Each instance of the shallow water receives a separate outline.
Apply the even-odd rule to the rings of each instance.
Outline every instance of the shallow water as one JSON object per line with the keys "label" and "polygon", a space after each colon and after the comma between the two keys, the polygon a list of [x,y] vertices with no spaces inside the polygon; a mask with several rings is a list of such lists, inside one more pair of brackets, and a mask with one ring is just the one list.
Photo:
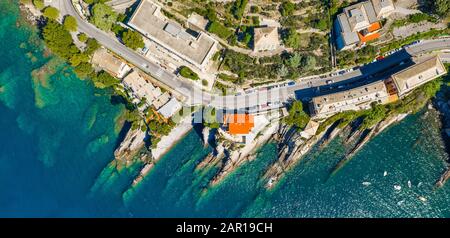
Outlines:
{"label": "shallow water", "polygon": [[[330,177],[329,173],[345,153],[339,137],[321,151],[312,151],[271,191],[266,191],[259,179],[266,169],[276,158],[276,146],[272,143],[261,148],[257,159],[240,167],[220,184],[208,189],[208,183],[217,169],[196,171],[195,167],[212,149],[203,147],[200,138],[195,132],[191,132],[158,162],[150,174],[138,186],[130,187],[139,165],[120,170],[110,165],[120,129],[117,119],[123,110],[122,105],[111,105],[108,92],[96,90],[89,81],[79,80],[67,66],[53,57],[46,57],[33,29],[17,28],[18,6],[1,1],[0,6],[0,40],[4,43],[0,49],[0,109],[0,217],[29,217],[162,217],[351,217],[450,217],[449,185],[433,191],[433,185],[444,169],[447,158],[435,116],[412,115],[374,139],[334,176]],[[399,185],[403,188],[398,192],[393,185]],[[420,196],[425,197],[427,202],[419,201]],[[407,180],[411,181],[412,187],[408,189]],[[371,182],[370,186],[364,186],[362,182]]]}

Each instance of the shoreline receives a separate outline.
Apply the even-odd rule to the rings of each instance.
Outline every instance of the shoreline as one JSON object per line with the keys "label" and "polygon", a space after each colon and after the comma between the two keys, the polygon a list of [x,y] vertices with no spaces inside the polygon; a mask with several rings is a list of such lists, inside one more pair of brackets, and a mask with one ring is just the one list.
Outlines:
{"label": "shoreline", "polygon": [[188,116],[182,119],[173,129],[172,129],[168,135],[161,137],[161,139],[157,144],[156,148],[150,150],[155,162],[162,158],[165,154],[166,154],[176,145],[193,129],[193,125],[191,123],[192,116]]}

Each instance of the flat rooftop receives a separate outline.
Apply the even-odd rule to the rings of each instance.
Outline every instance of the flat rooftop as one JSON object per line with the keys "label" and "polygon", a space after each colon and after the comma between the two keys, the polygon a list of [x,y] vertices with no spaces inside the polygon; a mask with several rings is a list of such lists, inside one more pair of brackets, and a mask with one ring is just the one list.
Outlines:
{"label": "flat rooftop", "polygon": [[392,79],[393,79],[397,87],[400,92],[406,91],[428,81],[446,73],[446,69],[438,56],[433,56],[433,57],[412,66],[397,73],[392,75]]}
{"label": "flat rooftop", "polygon": [[208,54],[213,50],[216,41],[209,36],[203,33],[196,33],[192,34],[186,31],[187,30],[177,23],[169,20],[160,12],[160,7],[154,3],[148,0],[142,0],[128,23],[132,27],[151,40],[152,40],[163,46],[185,60],[198,65],[202,65],[207,58]]}
{"label": "flat rooftop", "polygon": [[344,91],[326,95],[315,97],[312,100],[313,103],[317,105],[317,104],[324,105],[349,100],[381,91],[386,91],[386,87],[384,82],[382,81],[378,81],[373,83],[355,88]]}

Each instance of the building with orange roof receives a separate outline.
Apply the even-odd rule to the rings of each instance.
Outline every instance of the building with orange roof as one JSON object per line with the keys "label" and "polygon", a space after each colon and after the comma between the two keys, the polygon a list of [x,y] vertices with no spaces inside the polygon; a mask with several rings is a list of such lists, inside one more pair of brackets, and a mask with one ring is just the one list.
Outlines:
{"label": "building with orange roof", "polygon": [[343,13],[338,15],[334,25],[334,29],[336,37],[337,50],[342,50],[353,49],[364,45],[368,42],[375,40],[381,36],[379,32],[381,30],[382,26],[380,22],[383,18],[387,17],[395,8],[392,0],[370,0],[362,2],[344,8]]}
{"label": "building with orange roof", "polygon": [[223,123],[223,127],[229,134],[234,135],[245,135],[250,133],[254,126],[254,116],[249,114],[225,114],[224,117]]}

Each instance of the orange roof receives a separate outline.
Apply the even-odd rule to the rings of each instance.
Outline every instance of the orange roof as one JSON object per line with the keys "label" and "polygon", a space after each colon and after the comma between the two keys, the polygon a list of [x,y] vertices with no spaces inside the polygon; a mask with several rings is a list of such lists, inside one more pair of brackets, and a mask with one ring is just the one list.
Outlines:
{"label": "orange roof", "polygon": [[368,29],[369,32],[373,32],[378,30],[381,29],[381,24],[378,22],[374,22],[376,23],[371,24]]}
{"label": "orange roof", "polygon": [[254,126],[254,117],[253,115],[245,114],[227,114],[225,115],[224,116],[224,125],[228,125],[228,131],[229,133],[234,135],[241,134],[248,134]]}
{"label": "orange roof", "polygon": [[380,37],[380,34],[378,33],[369,34],[365,36],[364,36],[360,33],[358,31],[358,35],[359,37],[361,42],[366,43],[370,41],[374,40]]}

